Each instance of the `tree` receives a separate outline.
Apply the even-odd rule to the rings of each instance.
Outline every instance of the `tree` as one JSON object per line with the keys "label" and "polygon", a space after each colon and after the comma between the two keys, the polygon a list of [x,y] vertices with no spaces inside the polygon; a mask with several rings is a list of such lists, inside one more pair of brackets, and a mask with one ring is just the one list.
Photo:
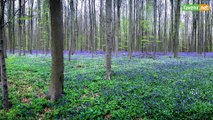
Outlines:
{"label": "tree", "polygon": [[73,54],[74,50],[74,46],[75,48],[74,43],[74,13],[75,15],[74,1],[72,0],[70,0],[70,7],[71,15],[70,30],[70,39],[69,54],[69,60],[71,60],[71,54]]}
{"label": "tree", "polygon": [[[12,22],[9,22],[8,24],[8,35],[9,41],[8,39],[9,49],[10,53],[12,53],[12,42],[13,38],[12,31]],[[9,0],[8,3],[8,21],[10,21],[12,18],[12,0]]]}
{"label": "tree", "polygon": [[8,109],[9,109],[8,94],[7,76],[6,71],[6,67],[5,58],[3,46],[4,46],[3,34],[4,24],[4,18],[5,6],[5,2],[7,1],[1,0],[0,3],[0,62],[1,74],[2,90],[2,96],[3,108]]}
{"label": "tree", "polygon": [[180,5],[181,1],[179,0],[177,2],[176,12],[175,17],[175,22],[174,29],[175,27],[174,31],[175,29],[174,33],[174,37],[173,40],[174,38],[173,46],[173,50],[175,59],[177,56],[178,58],[178,54],[179,40],[179,31],[180,17]]}
{"label": "tree", "polygon": [[156,54],[156,38],[157,28],[156,30],[157,22],[157,15],[156,17],[157,13],[157,1],[155,0],[154,1],[153,5],[154,9],[154,17],[153,15],[154,19],[154,58]]}
{"label": "tree", "polygon": [[173,35],[173,30],[174,32],[173,28],[174,30],[173,25],[173,19],[174,17],[173,16],[174,12],[173,14],[174,9],[173,11],[174,7],[174,1],[172,0],[170,0],[171,4],[171,16],[170,29],[169,42],[169,47],[168,51],[171,52],[172,50],[172,45]]}
{"label": "tree", "polygon": [[165,0],[165,7],[164,20],[164,44],[163,42],[164,46],[164,54],[166,54],[167,50],[167,45],[166,47],[167,43],[167,17],[166,19],[167,15],[167,1]]}
{"label": "tree", "polygon": [[106,0],[106,33],[107,37],[106,42],[106,79],[109,80],[110,80],[111,72],[111,60],[112,44],[112,30],[111,26],[112,18],[111,14],[112,12],[112,0]]}
{"label": "tree", "polygon": [[117,56],[119,48],[120,34],[120,9],[122,1],[123,0],[117,0],[117,24],[116,28],[117,26],[116,35],[116,40],[115,38],[116,45],[116,49],[115,47],[116,53],[115,51],[116,56]]}
{"label": "tree", "polygon": [[33,7],[34,3],[33,5],[34,1],[35,0],[31,0],[31,5],[29,6],[31,6],[29,11],[31,19],[30,20],[30,35],[29,44],[28,42],[29,45],[29,50],[31,55],[32,53],[32,49],[33,35]]}
{"label": "tree", "polygon": [[128,45],[128,56],[130,60],[132,56],[132,49],[133,37],[133,33],[132,29],[133,31],[132,17],[132,0],[129,0],[129,32]]}
{"label": "tree", "polygon": [[103,50],[103,40],[104,36],[103,32],[104,34],[103,28],[104,24],[103,26],[103,18],[104,20],[103,15],[103,0],[101,0],[100,3],[100,15],[99,20],[100,18],[99,23],[99,32],[100,40],[100,44],[99,45],[101,50]]}
{"label": "tree", "polygon": [[[15,49],[15,20],[13,17],[12,24],[12,33],[13,35],[12,40],[12,52],[14,55]],[[15,2],[16,1],[12,0],[12,14],[15,15]]]}
{"label": "tree", "polygon": [[89,0],[89,15],[90,27],[88,28],[90,28],[89,32],[90,30],[90,34],[89,37],[90,35],[89,40],[89,49],[92,54],[93,57],[94,51],[94,33],[93,35],[94,29],[93,30],[94,25],[93,27],[94,21],[92,18],[92,7],[91,3],[92,5],[91,0]]}
{"label": "tree", "polygon": [[62,96],[63,92],[63,86],[64,76],[63,74],[64,70],[64,66],[63,59],[64,61],[63,54],[63,23],[62,4],[62,0],[50,0],[49,3],[50,7],[51,25],[51,43],[52,61],[51,76],[51,80],[49,89],[49,93],[50,99],[54,101],[58,99]]}
{"label": "tree", "polygon": [[37,30],[36,33],[37,31],[36,35],[37,33],[36,42],[35,48],[36,46],[36,56],[38,54],[38,50],[40,49],[39,45],[40,46],[39,44],[41,39],[41,32],[40,34],[41,28],[41,24],[40,26],[41,20],[41,1],[39,0],[37,0],[37,10],[38,8],[37,16],[38,14],[37,21],[37,25],[36,23],[37,27]]}
{"label": "tree", "polygon": [[19,14],[18,27],[19,25],[18,29],[19,27],[18,32],[18,38],[19,52],[19,56],[21,56],[22,49],[21,48],[21,43],[22,45],[21,40],[22,38],[21,35],[22,37],[21,33],[22,29],[21,22],[21,15],[22,17],[21,13],[22,15],[21,11],[22,13],[21,6],[21,2],[22,4],[21,0],[19,0]]}
{"label": "tree", "polygon": [[23,21],[22,19],[23,27],[22,31],[23,35],[23,55],[25,55],[26,45],[26,22],[24,17],[25,13],[25,2],[24,1],[21,2],[24,2],[23,5],[22,10],[21,8],[22,12],[21,12],[23,15],[23,19],[22,17]]}

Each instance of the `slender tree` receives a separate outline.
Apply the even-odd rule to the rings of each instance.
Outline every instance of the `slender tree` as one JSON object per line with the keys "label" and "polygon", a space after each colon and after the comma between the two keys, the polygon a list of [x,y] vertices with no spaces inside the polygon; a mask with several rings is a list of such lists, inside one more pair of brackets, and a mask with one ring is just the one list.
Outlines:
{"label": "slender tree", "polygon": [[106,42],[106,79],[109,80],[110,80],[111,72],[111,60],[112,44],[112,30],[111,26],[112,18],[111,12],[112,14],[112,0],[106,0],[106,33],[107,37]]}
{"label": "slender tree", "polygon": [[179,0],[177,2],[176,11],[175,18],[175,22],[174,29],[175,27],[174,31],[175,30],[174,34],[174,38],[173,38],[174,40],[173,45],[173,50],[175,59],[177,56],[178,58],[178,54],[179,48],[178,50],[179,46],[179,31],[180,17],[180,7],[181,1]]}
{"label": "slender tree", "polygon": [[70,21],[71,19],[70,26],[70,39],[69,54],[69,60],[71,60],[71,54],[73,54],[75,45],[74,42],[75,41],[74,38],[74,17],[75,13],[74,2],[73,0],[70,0],[70,7],[71,17]]}
{"label": "slender tree", "polygon": [[129,0],[129,32],[128,45],[128,56],[130,60],[132,56],[132,48],[133,37],[133,33],[132,29],[133,31],[132,17],[132,0]]}
{"label": "slender tree", "polygon": [[122,0],[117,0],[117,31],[116,29],[117,33],[116,36],[117,34],[116,43],[116,56],[117,56],[119,48],[119,44],[121,35],[120,28],[120,11]]}
{"label": "slender tree", "polygon": [[3,31],[4,27],[4,21],[5,5],[6,0],[5,2],[5,0],[1,0],[0,3],[0,67],[1,75],[2,91],[2,102],[3,108],[8,109],[9,109],[8,94],[7,76],[6,72],[6,68],[5,57],[4,52],[5,54],[4,50],[3,45],[4,47],[3,33],[4,29]]}
{"label": "slender tree", "polygon": [[21,41],[22,37],[22,34],[21,33],[22,29],[21,22],[22,24],[21,19],[22,15],[21,11],[22,13],[21,6],[22,1],[20,0],[19,1],[19,14],[18,27],[19,28],[18,31],[18,40],[19,52],[19,56],[21,56],[22,48],[21,49],[22,45],[21,47],[22,43]]}
{"label": "slender tree", "polygon": [[103,15],[104,17],[103,12],[103,0],[101,0],[100,3],[100,11],[99,24],[99,34],[100,38],[99,37],[100,41],[99,47],[101,47],[98,49],[103,50],[103,45],[102,47],[103,43],[103,38],[104,34],[102,33],[104,33],[103,28],[104,24],[103,26]]}
{"label": "slender tree", "polygon": [[[12,22],[12,36],[13,34],[12,41],[12,52],[14,55],[15,49],[15,20],[13,17]],[[12,0],[12,14],[14,17],[15,13],[15,2],[16,1]]]}
{"label": "slender tree", "polygon": [[90,30],[90,34],[89,37],[90,35],[89,40],[89,46],[90,48],[89,49],[92,54],[93,57],[94,51],[94,30],[93,32],[94,28],[93,30],[94,25],[93,27],[94,21],[93,19],[92,16],[93,18],[92,13],[92,5],[90,4],[92,4],[91,0],[89,0],[89,17],[90,27],[88,28],[90,28],[89,32]]}
{"label": "slender tree", "polygon": [[174,19],[173,21],[174,16],[173,18],[174,11],[173,13],[174,9],[174,1],[172,0],[170,0],[171,4],[171,15],[170,28],[169,41],[169,52],[173,51],[172,50],[172,46],[173,40],[172,42],[173,38],[173,33],[174,35],[173,30],[174,32],[173,28],[174,29],[173,25],[175,25],[173,23]]}
{"label": "slender tree", "polygon": [[154,17],[153,15],[154,19],[154,58],[156,54],[156,42],[157,30],[156,28],[157,24],[157,1],[155,0],[154,1],[153,5],[154,9]]}
{"label": "slender tree", "polygon": [[[12,31],[12,22],[9,22],[8,25],[8,39],[9,37],[8,44],[10,53],[12,53],[12,45],[13,41],[12,43],[13,38]],[[8,3],[8,21],[11,21],[12,19],[12,0],[9,0]]]}
{"label": "slender tree", "polygon": [[164,18],[164,44],[163,42],[164,50],[164,54],[166,54],[167,50],[167,0],[165,0],[165,6],[164,11],[165,9]]}
{"label": "slender tree", "polygon": [[[23,38],[22,36],[23,40],[23,55],[25,55],[26,47],[26,20],[24,19],[22,19],[23,27],[22,31],[23,35],[22,34]],[[26,16],[25,15],[25,6],[26,8],[25,3],[26,2],[22,1],[22,10],[21,8],[22,12],[23,16]],[[23,18],[24,18],[25,17],[23,17]]]}
{"label": "slender tree", "polygon": [[29,42],[28,45],[29,43],[29,48],[30,54],[32,54],[32,50],[33,38],[33,12],[34,0],[31,0],[31,5],[29,6],[31,6],[29,11],[31,19],[30,20],[30,35]]}

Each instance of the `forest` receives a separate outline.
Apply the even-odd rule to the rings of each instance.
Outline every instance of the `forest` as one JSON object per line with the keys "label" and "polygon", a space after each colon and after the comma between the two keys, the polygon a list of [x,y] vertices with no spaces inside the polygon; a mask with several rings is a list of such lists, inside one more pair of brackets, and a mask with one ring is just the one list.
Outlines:
{"label": "forest", "polygon": [[116,119],[121,120],[183,120],[213,120],[213,4],[213,0],[0,0],[0,79],[0,120],[32,120],[36,119],[43,120],[50,120],[54,119],[59,120],[97,120],[112,120]]}

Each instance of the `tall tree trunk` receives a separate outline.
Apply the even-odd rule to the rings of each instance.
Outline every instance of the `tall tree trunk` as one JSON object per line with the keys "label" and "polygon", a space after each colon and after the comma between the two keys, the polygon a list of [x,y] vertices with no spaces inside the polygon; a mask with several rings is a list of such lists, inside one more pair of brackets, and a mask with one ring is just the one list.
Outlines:
{"label": "tall tree trunk", "polygon": [[89,43],[90,51],[92,54],[92,58],[94,54],[94,41],[93,43],[94,39],[94,36],[93,31],[94,33],[93,28],[93,23],[94,25],[93,21],[94,22],[92,18],[93,17],[92,14],[92,5],[90,4],[92,4],[91,0],[89,0],[89,14],[90,28],[89,26],[90,30],[90,34],[89,37],[90,35],[89,39]]}
{"label": "tall tree trunk", "polygon": [[171,4],[171,22],[170,29],[169,42],[169,52],[171,52],[173,48],[172,49],[172,45],[173,41],[172,41],[174,36],[172,35],[174,35],[173,30],[174,32],[173,28],[174,29],[173,27],[174,23],[173,25],[173,20],[174,16],[173,18],[173,13],[174,9],[173,11],[174,7],[174,3],[173,2],[175,1],[171,0],[170,0]]}
{"label": "tall tree trunk", "polygon": [[73,50],[75,46],[74,43],[74,18],[75,12],[74,5],[74,1],[72,0],[70,0],[70,5],[71,17],[70,21],[71,19],[70,26],[70,40],[69,55],[69,62],[71,59],[71,54],[73,54]]}
{"label": "tall tree trunk", "polygon": [[92,1],[93,5],[92,9],[93,7],[93,13],[92,11],[93,15],[93,21],[94,19],[93,28],[93,32],[94,30],[93,34],[94,38],[93,36],[94,39],[93,42],[94,46],[93,44],[94,48],[93,50],[96,51],[97,49],[97,31],[96,20],[96,16],[95,3],[96,5],[95,0],[93,0],[93,3]]}
{"label": "tall tree trunk", "polygon": [[178,51],[179,43],[179,31],[180,17],[180,7],[181,1],[179,1],[181,0],[177,1],[177,4],[175,18],[175,26],[174,24],[175,32],[174,31],[175,35],[173,39],[174,39],[173,46],[173,50],[175,59],[177,56],[178,58],[178,53],[179,49]]}
{"label": "tall tree trunk", "polygon": [[[26,47],[26,20],[25,19],[21,20],[23,21],[23,30],[22,28],[23,32],[23,55],[25,55]],[[22,5],[23,3],[22,11],[23,17],[25,14],[25,1],[21,1],[23,2]]]}
{"label": "tall tree trunk", "polygon": [[87,7],[88,3],[87,5],[87,0],[85,0],[84,9],[84,18],[85,22],[84,20],[85,26],[84,32],[85,34],[85,48],[88,52],[89,50],[89,41],[88,38],[89,40],[88,35],[88,25],[87,18],[88,20],[87,16],[88,18],[87,13]]}
{"label": "tall tree trunk", "polygon": [[[33,10],[34,0],[31,0],[31,4],[30,7],[31,5],[29,12],[31,18],[29,23],[30,25],[29,24],[30,28],[30,32],[29,30],[30,34],[28,35],[30,35],[28,39],[29,39],[29,44],[28,42],[29,46],[29,51],[31,55],[32,53],[32,49],[33,35]],[[30,3],[29,2],[29,4],[30,4]]]}
{"label": "tall tree trunk", "polygon": [[157,22],[157,2],[158,1],[154,0],[154,5],[153,3],[154,11],[154,17],[153,15],[154,19],[154,58],[156,55],[156,43],[157,29],[156,30]]}
{"label": "tall tree trunk", "polygon": [[51,25],[51,43],[52,59],[51,78],[50,86],[49,89],[49,93],[51,100],[55,101],[61,97],[63,92],[63,87],[64,75],[63,76],[64,69],[64,64],[63,59],[64,61],[63,52],[63,17],[62,4],[62,0],[50,0],[49,3],[50,7]]}
{"label": "tall tree trunk", "polygon": [[21,2],[22,4],[21,0],[19,0],[19,14],[18,27],[19,28],[18,31],[18,40],[19,52],[19,56],[21,56],[22,48],[21,49],[22,44],[21,39],[22,39],[21,35],[22,36],[21,32],[22,30],[21,23],[22,25],[21,19],[22,15],[21,10]]}
{"label": "tall tree trunk", "polygon": [[103,0],[101,0],[100,3],[100,11],[99,24],[99,33],[100,39],[99,37],[100,41],[99,48],[101,50],[103,50],[103,33],[104,35],[103,28]]}
{"label": "tall tree trunk", "polygon": [[78,0],[76,0],[75,11],[75,16],[74,29],[74,47],[72,53],[73,54],[74,54],[78,47],[77,48],[78,44],[78,30],[79,32],[78,28],[79,30],[78,25],[78,16],[77,18],[78,11],[78,7],[77,9],[78,5]]}
{"label": "tall tree trunk", "polygon": [[[188,51],[189,47],[190,44],[189,44],[191,40],[190,41],[189,27],[189,15],[190,15],[187,11],[185,21],[185,40],[186,44],[183,52],[184,52]],[[189,1],[187,1],[186,4],[189,4]]]}
{"label": "tall tree trunk", "polygon": [[81,43],[80,50],[82,53],[83,49],[83,28],[84,30],[83,26],[84,28],[83,24],[84,26],[83,21],[83,3],[82,1],[81,8],[81,26],[78,28],[82,29],[79,31],[81,32],[80,37],[81,35],[80,42]]}
{"label": "tall tree trunk", "polygon": [[117,0],[117,34],[116,47],[116,56],[117,56],[119,48],[119,43],[121,39],[119,38],[121,38],[120,25],[120,11],[122,0]]}
{"label": "tall tree trunk", "polygon": [[[158,44],[157,42],[158,50],[159,51],[161,52],[162,51],[162,47],[161,36],[161,8],[162,4],[160,3],[163,1],[159,0],[158,1],[158,41],[160,41]],[[157,47],[156,46],[156,48],[157,48]]]}
{"label": "tall tree trunk", "polygon": [[[210,42],[209,38],[210,34],[209,35],[210,31],[209,33],[210,29],[210,24],[211,26],[210,21],[209,17],[210,13],[211,12],[206,12],[205,15],[205,26],[204,39],[204,57],[206,57],[206,52],[208,52],[208,42]],[[210,4],[210,1],[206,1],[206,4]]]}
{"label": "tall tree trunk", "polygon": [[112,25],[111,27],[112,17],[111,15],[112,11],[112,0],[106,0],[106,33],[107,37],[106,42],[106,79],[109,80],[110,80],[111,74],[111,60],[112,44],[112,27],[111,29]]}
{"label": "tall tree trunk", "polygon": [[164,48],[164,54],[166,54],[168,49],[167,48],[167,0],[165,0],[165,7],[164,20],[164,40],[163,44]]}
{"label": "tall tree trunk", "polygon": [[6,71],[6,66],[4,52],[4,42],[3,37],[4,17],[5,5],[5,1],[0,1],[0,62],[1,74],[2,90],[2,102],[3,108],[8,109],[9,109],[8,94],[7,76]]}
{"label": "tall tree trunk", "polygon": [[132,19],[132,0],[129,0],[129,33],[128,46],[128,56],[130,60],[132,57],[132,49],[133,35],[132,26],[133,28]]}
{"label": "tall tree trunk", "polygon": [[40,50],[41,47],[38,46],[40,46],[41,36],[41,32],[40,34],[41,28],[40,29],[41,19],[41,1],[39,0],[37,0],[38,16],[37,21],[37,34],[36,47],[36,55],[37,55],[39,50]]}
{"label": "tall tree trunk", "polygon": [[12,0],[9,0],[8,3],[8,22],[9,20],[8,27],[8,40],[9,38],[8,43],[10,53],[12,53],[12,45],[13,41],[12,43],[13,38],[12,31],[12,24],[11,20],[13,19],[12,16]]}

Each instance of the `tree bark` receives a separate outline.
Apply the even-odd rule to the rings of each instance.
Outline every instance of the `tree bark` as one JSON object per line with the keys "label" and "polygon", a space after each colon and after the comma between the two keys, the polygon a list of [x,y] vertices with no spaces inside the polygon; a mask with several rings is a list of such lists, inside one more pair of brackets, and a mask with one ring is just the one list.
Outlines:
{"label": "tree bark", "polygon": [[103,50],[103,33],[104,35],[103,26],[103,0],[101,0],[100,3],[100,11],[99,24],[99,33],[100,39],[99,37],[100,41],[99,48],[101,50]]}
{"label": "tree bark", "polygon": [[64,64],[63,59],[64,61],[63,52],[63,21],[62,0],[50,0],[49,3],[50,7],[51,25],[51,43],[52,59],[51,78],[51,80],[49,90],[50,99],[53,101],[57,100],[58,99],[62,96],[63,91],[63,87],[64,75],[63,76],[64,68]]}
{"label": "tree bark", "polygon": [[73,54],[73,50],[75,46],[74,45],[74,18],[75,12],[74,5],[74,1],[72,0],[70,0],[70,7],[71,15],[70,30],[70,40],[69,55],[69,62],[71,59],[71,54]]}
{"label": "tree bark", "polygon": [[164,54],[168,53],[167,52],[167,0],[165,0],[165,9],[164,22],[164,41],[163,45],[164,47]]}
{"label": "tree bark", "polygon": [[173,17],[174,19],[173,14],[174,9],[173,11],[174,7],[173,9],[174,6],[174,3],[173,2],[175,1],[171,0],[170,0],[171,4],[171,20],[170,29],[169,42],[169,52],[171,52],[173,48],[172,49],[173,44],[172,46],[173,40],[172,42],[173,38],[173,34],[174,36],[173,30],[174,32],[173,28],[174,30],[173,26],[174,24],[173,23]]}
{"label": "tree bark", "polygon": [[18,27],[19,25],[18,29],[19,27],[18,32],[18,40],[19,52],[19,56],[21,56],[22,48],[21,49],[22,44],[21,39],[22,39],[21,35],[22,37],[21,30],[22,32],[21,22],[21,18],[22,14],[21,11],[22,13],[21,8],[21,2],[22,4],[21,0],[19,0],[19,14]]}
{"label": "tree bark", "polygon": [[178,54],[179,48],[178,50],[179,44],[179,31],[180,17],[180,7],[181,1],[179,1],[181,0],[177,1],[176,13],[175,18],[175,26],[174,24],[175,31],[175,35],[173,39],[174,39],[173,46],[173,50],[175,59],[177,56],[178,58]]}
{"label": "tree bark", "polygon": [[[9,22],[8,25],[8,35],[9,41],[8,39],[9,52],[12,53],[12,45],[13,41],[12,43],[13,38],[12,31],[12,22]],[[8,3],[8,21],[12,20],[12,0],[9,0]]]}
{"label": "tree bark", "polygon": [[31,19],[30,22],[30,37],[29,40],[30,38],[29,43],[29,50],[31,55],[32,53],[32,49],[33,35],[33,10],[34,0],[31,0],[31,4],[30,11],[29,10]]}
{"label": "tree bark", "polygon": [[111,26],[112,18],[111,14],[112,12],[112,0],[106,0],[106,33],[107,37],[106,42],[106,79],[109,80],[110,80],[111,74],[111,60],[112,44],[112,30]]}
{"label": "tree bark", "polygon": [[129,0],[129,32],[128,45],[128,56],[130,60],[132,57],[132,46],[133,38],[133,34],[132,29],[133,31],[132,26],[133,28],[132,19],[132,0]]}
{"label": "tree bark", "polygon": [[154,58],[156,55],[156,43],[157,29],[156,30],[157,22],[157,2],[158,1],[154,0],[154,6],[153,4],[154,10],[154,17],[153,15],[154,19]]}
{"label": "tree bark", "polygon": [[2,102],[3,108],[8,109],[9,109],[8,94],[8,86],[7,81],[6,66],[4,52],[4,47],[3,49],[4,44],[3,41],[4,43],[3,37],[4,17],[5,6],[5,2],[3,1],[1,1],[0,4],[0,62],[1,74],[2,90]]}

